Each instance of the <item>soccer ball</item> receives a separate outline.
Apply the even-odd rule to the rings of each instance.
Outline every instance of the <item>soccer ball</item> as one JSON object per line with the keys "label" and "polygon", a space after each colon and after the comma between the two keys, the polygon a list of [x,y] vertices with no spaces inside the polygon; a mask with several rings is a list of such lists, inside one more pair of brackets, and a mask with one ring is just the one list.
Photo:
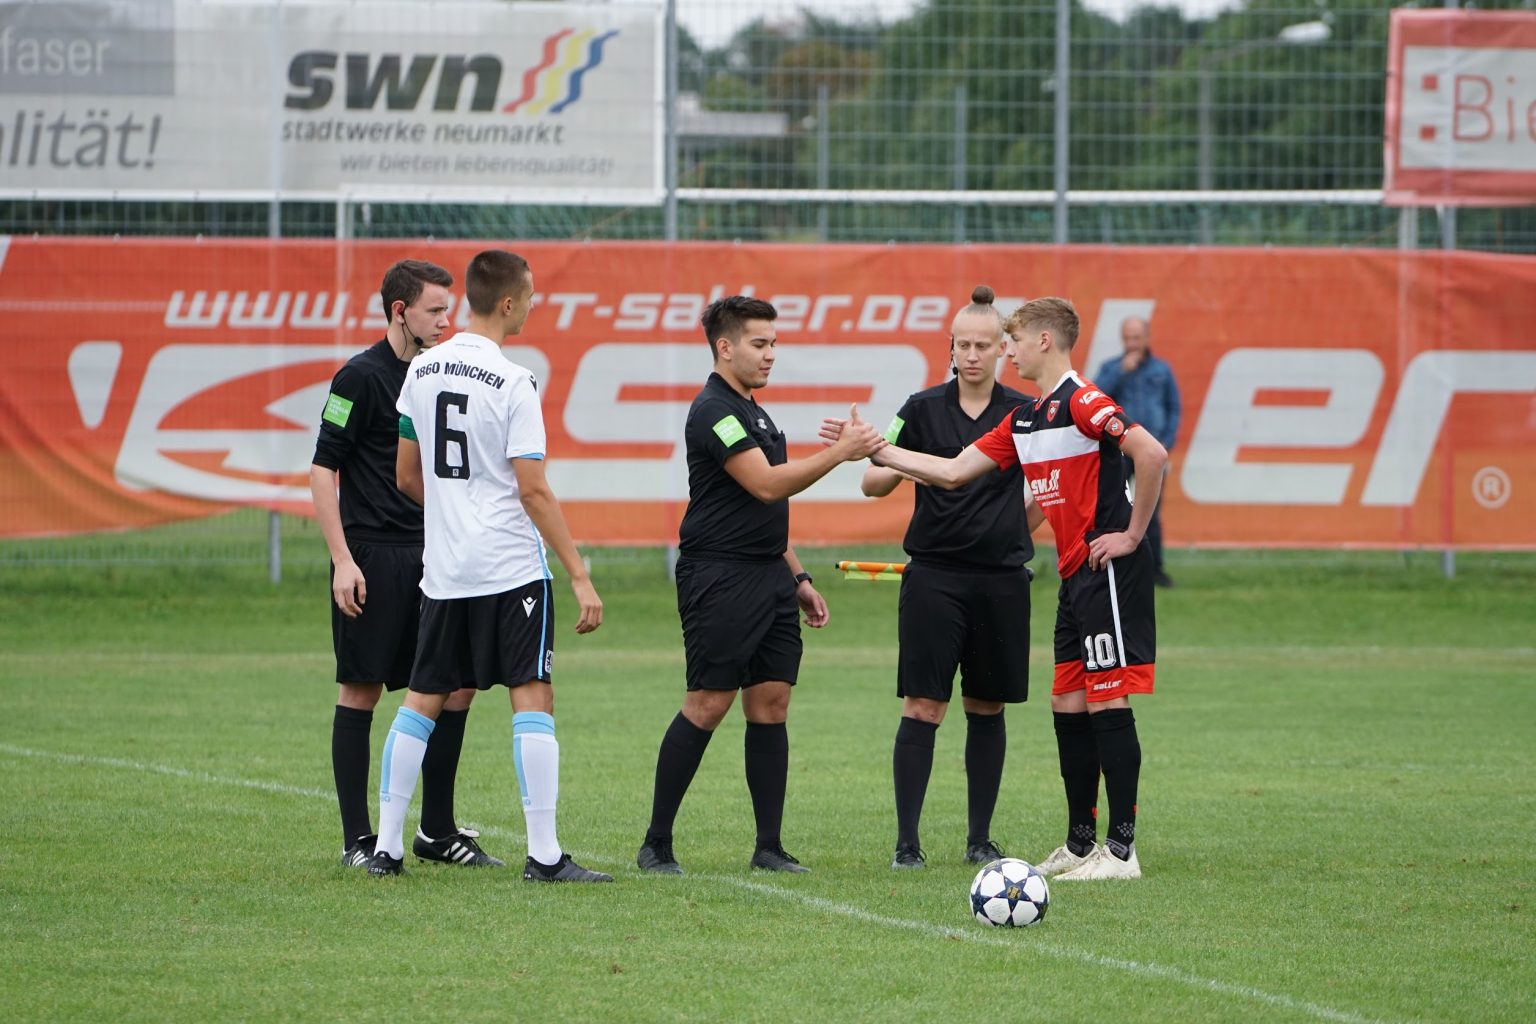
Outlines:
{"label": "soccer ball", "polygon": [[1036,924],[1045,916],[1050,900],[1046,879],[1033,866],[1019,859],[1005,858],[989,862],[975,877],[970,888],[970,908],[975,917],[985,924],[1004,927],[1022,927]]}

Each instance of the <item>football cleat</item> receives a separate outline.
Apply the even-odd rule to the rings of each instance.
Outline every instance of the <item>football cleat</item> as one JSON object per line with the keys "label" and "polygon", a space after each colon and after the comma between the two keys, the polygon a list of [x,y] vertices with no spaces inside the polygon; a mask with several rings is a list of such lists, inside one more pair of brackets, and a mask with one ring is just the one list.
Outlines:
{"label": "football cleat", "polygon": [[771,871],[790,873],[808,873],[810,869],[802,865],[779,845],[772,847],[760,847],[756,849],[750,861],[750,868]]}
{"label": "football cleat", "polygon": [[1126,879],[1137,879],[1141,877],[1141,868],[1133,845],[1128,859],[1123,860],[1111,853],[1106,847],[1100,846],[1086,858],[1084,863],[1073,869],[1057,876],[1058,881]]}
{"label": "football cleat", "polygon": [[1034,866],[1039,873],[1048,877],[1072,870],[1082,865],[1096,854],[1099,848],[1096,844],[1088,853],[1081,856],[1073,853],[1067,846],[1063,845],[1054,850],[1046,859]]}
{"label": "football cleat", "polygon": [[922,850],[915,844],[898,844],[891,866],[894,869],[921,869],[925,867],[925,856]]}
{"label": "football cleat", "polygon": [[965,858],[966,863],[977,865],[985,865],[995,860],[1002,859],[1005,855],[998,845],[989,838],[978,842],[968,843]]}
{"label": "football cleat", "polygon": [[547,866],[540,863],[530,856],[526,860],[523,875],[524,880],[540,882],[613,882],[613,876],[604,873],[591,871],[575,863],[569,853],[564,853],[556,864]]}
{"label": "football cleat", "polygon": [[683,875],[684,871],[675,859],[671,840],[653,840],[647,839],[639,849],[636,856],[636,863],[641,870],[649,873],[669,875]]}
{"label": "football cleat", "polygon": [[381,877],[402,875],[404,873],[403,858],[397,858],[393,857],[383,850],[376,850],[367,862],[367,871],[370,876]]}
{"label": "football cleat", "polygon": [[345,867],[367,867],[370,859],[374,854],[377,834],[367,834],[357,838],[345,848],[341,857],[341,865]]}
{"label": "football cleat", "polygon": [[476,841],[480,833],[471,829],[462,829],[442,839],[431,839],[418,829],[411,851],[421,860],[472,867],[504,867],[506,862],[485,853]]}

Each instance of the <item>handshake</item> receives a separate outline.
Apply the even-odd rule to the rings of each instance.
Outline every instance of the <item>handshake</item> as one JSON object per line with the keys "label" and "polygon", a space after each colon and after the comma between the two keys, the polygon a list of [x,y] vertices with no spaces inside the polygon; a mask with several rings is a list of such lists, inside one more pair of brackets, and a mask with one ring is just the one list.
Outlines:
{"label": "handshake", "polygon": [[819,435],[823,443],[841,457],[841,461],[855,461],[869,457],[878,464],[874,456],[888,444],[884,437],[870,424],[861,419],[856,404],[851,404],[848,419],[834,418],[823,419]]}

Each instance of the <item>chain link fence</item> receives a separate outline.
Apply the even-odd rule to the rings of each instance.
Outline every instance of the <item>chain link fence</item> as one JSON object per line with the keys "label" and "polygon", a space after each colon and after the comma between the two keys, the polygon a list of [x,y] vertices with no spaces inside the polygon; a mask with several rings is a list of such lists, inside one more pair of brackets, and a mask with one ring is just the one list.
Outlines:
{"label": "chain link fence", "polygon": [[[1040,243],[1067,242],[1120,245],[1244,245],[1438,248],[1444,244],[1503,253],[1536,253],[1536,208],[1461,209],[1450,240],[1435,210],[1398,211],[1380,204],[1389,7],[1374,0],[1251,1],[1214,16],[1194,19],[1175,6],[1139,7],[1113,15],[1075,3],[1061,25],[1056,4],[1029,0],[945,0],[873,6],[869,0],[804,0],[792,6],[746,0],[680,1],[675,42],[675,205],[668,207],[499,206],[396,203],[280,203],[0,200],[0,234],[326,238],[642,239],[942,243]],[[270,557],[267,513],[245,512],[142,536],[0,544],[0,563],[152,560],[264,561]],[[1055,120],[1061,30],[1068,40],[1067,122]],[[314,547],[313,524],[285,519],[280,531]],[[1480,9],[1536,10],[1536,0],[1483,0]]]}

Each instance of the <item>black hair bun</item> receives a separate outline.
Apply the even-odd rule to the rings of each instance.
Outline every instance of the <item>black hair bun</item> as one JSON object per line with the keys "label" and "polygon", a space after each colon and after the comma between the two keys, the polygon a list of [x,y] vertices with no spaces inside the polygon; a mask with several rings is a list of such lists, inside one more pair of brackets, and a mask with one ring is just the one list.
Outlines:
{"label": "black hair bun", "polygon": [[994,302],[995,296],[993,289],[985,285],[979,285],[972,291],[971,300],[974,304],[989,305]]}

